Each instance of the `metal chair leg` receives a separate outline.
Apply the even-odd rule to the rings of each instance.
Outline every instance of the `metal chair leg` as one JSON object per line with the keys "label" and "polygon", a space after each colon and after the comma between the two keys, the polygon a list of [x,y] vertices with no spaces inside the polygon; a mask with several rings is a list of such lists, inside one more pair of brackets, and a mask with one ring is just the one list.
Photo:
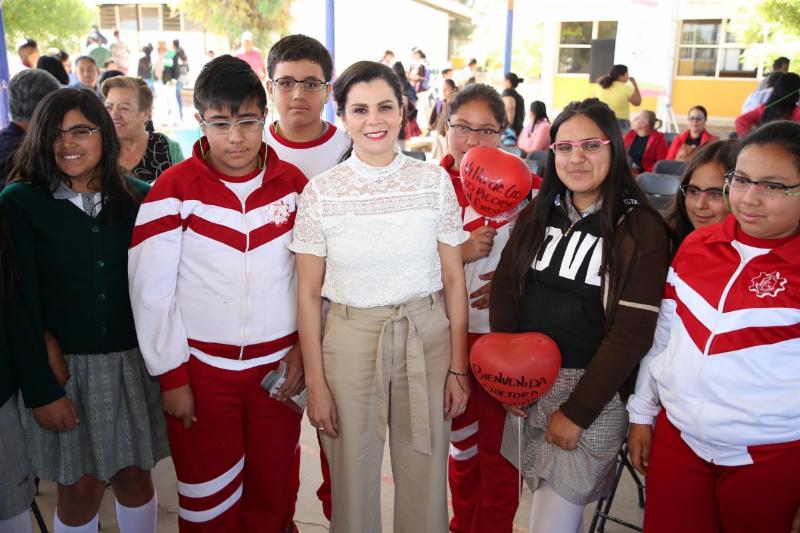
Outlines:
{"label": "metal chair leg", "polygon": [[31,511],[33,514],[38,527],[41,533],[49,533],[45,522],[41,512],[35,499],[31,503]]}

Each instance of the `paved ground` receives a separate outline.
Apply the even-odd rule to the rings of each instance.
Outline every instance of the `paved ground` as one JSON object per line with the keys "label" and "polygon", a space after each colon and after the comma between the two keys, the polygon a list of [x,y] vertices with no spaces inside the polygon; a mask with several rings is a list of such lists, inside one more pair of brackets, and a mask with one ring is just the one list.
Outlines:
{"label": "paved ground", "polygon": [[[301,463],[301,485],[295,520],[302,533],[318,533],[328,531],[328,522],[324,517],[315,493],[321,479],[318,458],[319,451],[314,430],[304,418],[301,440],[303,459]],[[171,461],[167,459],[159,463],[154,473],[159,499],[158,533],[177,533],[177,497],[174,471]],[[630,476],[624,473],[611,514],[641,525],[642,513],[637,505],[634,486]],[[384,533],[392,532],[392,508],[393,486],[388,454],[384,457],[382,503]],[[119,531],[115,516],[113,494],[108,489],[100,513],[101,531],[105,533],[115,533]],[[51,527],[55,498],[55,484],[43,482],[40,487],[40,494],[37,500],[49,527]],[[531,493],[524,488],[515,522],[514,533],[527,532],[529,522]],[[608,533],[619,533],[631,530],[610,523],[604,530]],[[588,530],[594,506],[588,506],[586,513],[586,525]]]}

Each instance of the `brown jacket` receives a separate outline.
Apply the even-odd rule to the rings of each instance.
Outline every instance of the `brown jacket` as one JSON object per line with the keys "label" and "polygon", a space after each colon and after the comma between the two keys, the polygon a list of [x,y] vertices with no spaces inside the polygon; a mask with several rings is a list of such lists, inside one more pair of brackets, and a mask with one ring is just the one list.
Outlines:
{"label": "brown jacket", "polygon": [[[571,396],[561,407],[561,411],[572,421],[585,429],[589,427],[609,401],[619,392],[624,402],[633,390],[639,361],[651,347],[670,258],[669,236],[664,226],[650,211],[632,207],[619,223],[617,245],[619,253],[618,272],[613,273],[616,283],[611,285],[607,274],[601,282],[605,311],[604,338]],[[493,278],[490,303],[490,322],[492,331],[513,333],[519,331],[519,308],[512,289],[510,251],[515,244],[513,235],[503,253]]]}

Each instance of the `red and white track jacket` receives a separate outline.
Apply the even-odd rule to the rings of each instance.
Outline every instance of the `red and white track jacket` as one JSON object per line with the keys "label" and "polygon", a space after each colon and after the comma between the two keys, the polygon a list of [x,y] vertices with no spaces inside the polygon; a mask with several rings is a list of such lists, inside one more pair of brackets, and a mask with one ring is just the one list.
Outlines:
{"label": "red and white track jacket", "polygon": [[168,390],[190,382],[185,366],[190,353],[208,364],[225,369],[240,370],[280,360],[297,341],[297,310],[295,260],[287,245],[292,238],[297,198],[307,183],[306,177],[293,165],[280,161],[272,149],[262,145],[266,160],[262,184],[243,201],[222,181],[244,181],[255,177],[234,178],[222,175],[207,165],[196,143],[192,157],[165,171],[156,182],[139,210],[129,253],[129,281],[131,301],[141,350],[150,374],[161,376],[162,389]]}
{"label": "red and white track jacket", "polygon": [[669,273],[653,347],[641,362],[634,396],[629,399],[628,408],[631,423],[652,423],[661,403],[672,423],[679,429],[684,440],[700,458],[717,464],[732,466],[748,464],[773,456],[790,447],[800,445],[800,236],[779,240],[756,239],[743,233],[730,215],[723,223],[694,231],[679,249]]}

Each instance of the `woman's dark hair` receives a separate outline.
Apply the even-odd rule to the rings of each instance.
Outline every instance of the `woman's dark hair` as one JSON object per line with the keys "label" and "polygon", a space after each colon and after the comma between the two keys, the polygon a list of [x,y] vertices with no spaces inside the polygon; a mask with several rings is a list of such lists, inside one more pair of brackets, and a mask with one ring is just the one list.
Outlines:
{"label": "woman's dark hair", "polygon": [[778,120],[790,119],[800,99],[800,75],[793,73],[784,73],[775,84],[772,91],[765,105],[765,109],[759,123],[761,125]]}
{"label": "woman's dark hair", "polygon": [[458,92],[449,104],[449,112],[447,119],[454,114],[456,114],[461,106],[474,102],[481,102],[488,106],[493,116],[503,130],[507,124],[507,117],[504,104],[500,95],[494,88],[489,85],[481,83],[474,83],[466,86]]}
{"label": "woman's dark hair", "polygon": [[[358,83],[382,80],[388,84],[395,96],[399,108],[403,114],[403,92],[400,78],[392,69],[382,63],[370,61],[359,61],[349,66],[338,76],[333,85],[333,94],[338,116],[344,116],[348,96],[352,87]],[[352,152],[352,145],[342,154],[340,161],[347,159]],[[404,126],[405,117],[401,123],[401,130]]]}
{"label": "woman's dark hair", "polygon": [[612,85],[614,81],[618,81],[620,77],[628,73],[628,67],[625,65],[619,64],[612,66],[607,74],[598,79],[598,83],[602,88],[607,89]]}
{"label": "woman's dark hair", "polygon": [[46,71],[53,75],[61,85],[69,85],[69,77],[61,61],[55,57],[46,55],[40,57],[37,62],[36,68]]}
{"label": "woman's dark hair", "polygon": [[443,84],[449,86],[452,91],[454,91],[458,90],[458,88],[454,80],[450,79],[444,79]]}
{"label": "woman's dark hair", "polygon": [[399,77],[401,82],[404,83],[408,81],[404,66],[399,60],[393,64],[391,68],[394,73]]}
{"label": "woman's dark hair", "polygon": [[534,116],[533,125],[543,119],[549,120],[547,113],[546,106],[544,102],[537,100],[531,103],[530,107],[530,111]]}
{"label": "woman's dark hair", "polygon": [[708,116],[708,113],[705,107],[701,105],[695,105],[689,109],[689,113],[691,113],[691,111],[696,110],[700,111],[704,116],[704,120],[707,120]]}
{"label": "woman's dark hair", "polygon": [[799,172],[800,170],[800,123],[784,120],[772,122],[756,129],[744,138],[740,143],[739,148],[739,152],[752,145],[761,146],[774,145],[782,149],[794,158],[794,162]]}
{"label": "woman's dark hair", "polygon": [[[689,184],[694,171],[700,167],[709,163],[714,163],[721,167],[723,173],[734,168],[739,148],[739,140],[730,139],[714,141],[705,145],[698,150],[686,161],[681,180],[681,186]],[[685,196],[679,192],[666,210],[665,217],[668,224],[676,233],[676,247],[695,229],[690,220],[686,209]]]}
{"label": "woman's dark hair", "polygon": [[53,193],[63,183],[71,187],[71,179],[57,167],[54,147],[56,131],[60,128],[67,113],[73,110],[79,110],[90,123],[100,128],[94,135],[99,135],[101,140],[101,157],[97,167],[103,212],[107,212],[109,221],[132,216],[143,198],[125,178],[119,165],[120,144],[110,115],[94,91],[86,89],[64,88],[47,95],[36,108],[23,141],[16,154],[9,181],[24,181],[39,189]]}
{"label": "woman's dark hair", "polygon": [[249,64],[243,60],[226,54],[215,58],[208,62],[202,69],[194,85],[194,106],[202,117],[208,108],[228,110],[232,115],[236,115],[242,105],[255,104],[262,113],[266,107],[267,99],[264,86]]}
{"label": "woman's dark hair", "polygon": [[[592,121],[610,142],[611,160],[607,177],[601,185],[602,204],[599,213],[601,235],[603,239],[603,251],[600,275],[610,274],[611,283],[609,289],[612,293],[618,285],[616,244],[621,226],[620,220],[631,204],[637,204],[636,209],[645,209],[657,220],[663,222],[661,215],[651,206],[631,173],[620,128],[614,112],[605,104],[594,97],[578,102],[571,102],[552,123],[550,131],[551,142],[555,141],[560,127],[569,120],[577,116],[582,116]],[[552,152],[547,159],[541,189],[535,198],[521,213],[511,236],[510,256],[513,288],[516,298],[520,298],[524,292],[526,275],[532,264],[538,257],[545,239],[551,211],[556,208],[555,203],[557,197],[561,198],[562,205],[569,191],[557,174]],[[635,230],[630,231],[636,240]],[[665,230],[669,231],[664,222]]]}

